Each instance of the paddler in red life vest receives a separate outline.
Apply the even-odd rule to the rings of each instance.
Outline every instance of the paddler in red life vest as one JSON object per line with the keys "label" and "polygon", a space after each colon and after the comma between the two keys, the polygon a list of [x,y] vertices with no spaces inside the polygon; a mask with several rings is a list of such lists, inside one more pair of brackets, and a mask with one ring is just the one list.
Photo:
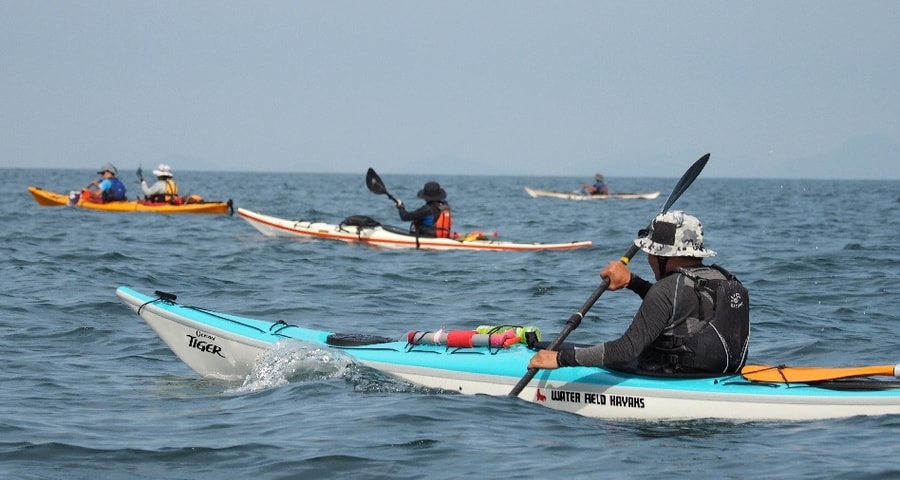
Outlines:
{"label": "paddler in red life vest", "polygon": [[410,233],[419,236],[450,238],[452,223],[450,206],[445,200],[447,196],[445,190],[437,182],[429,181],[417,192],[417,197],[426,201],[424,205],[412,212],[407,212],[401,200],[397,199],[396,204],[401,220],[410,221]]}

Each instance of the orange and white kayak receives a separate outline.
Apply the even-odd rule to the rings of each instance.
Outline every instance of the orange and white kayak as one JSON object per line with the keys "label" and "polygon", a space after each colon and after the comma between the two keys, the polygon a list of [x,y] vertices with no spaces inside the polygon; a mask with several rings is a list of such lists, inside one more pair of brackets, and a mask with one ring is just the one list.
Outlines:
{"label": "orange and white kayak", "polygon": [[352,225],[345,223],[334,224],[303,220],[288,220],[245,209],[239,208],[237,214],[264,235],[274,237],[288,237],[308,239],[325,239],[364,244],[372,247],[384,249],[461,250],[514,251],[567,250],[593,246],[591,241],[574,241],[563,243],[521,243],[499,240],[492,236],[479,233],[460,235],[455,238],[418,237],[411,234],[405,229],[382,225],[374,221],[368,225]]}

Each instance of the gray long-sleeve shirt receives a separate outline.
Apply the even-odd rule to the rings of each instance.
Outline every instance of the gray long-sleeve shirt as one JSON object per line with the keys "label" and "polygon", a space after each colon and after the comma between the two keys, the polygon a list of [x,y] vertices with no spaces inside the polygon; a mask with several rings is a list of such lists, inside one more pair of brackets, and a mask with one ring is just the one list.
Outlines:
{"label": "gray long-sleeve shirt", "polygon": [[146,198],[150,198],[153,196],[157,196],[160,198],[164,198],[169,192],[169,182],[172,183],[171,191],[177,194],[177,188],[175,185],[174,180],[163,180],[161,179],[156,181],[153,185],[148,186],[147,182],[141,182],[141,190]]}
{"label": "gray long-sleeve shirt", "polygon": [[[572,352],[564,352],[562,358],[574,359],[574,364],[586,366],[627,367],[638,365],[642,366],[641,361],[648,348],[668,329],[690,318],[697,318],[700,314],[700,302],[693,288],[685,285],[685,275],[678,273],[670,273],[655,284],[649,282],[635,275],[627,287],[640,295],[643,300],[631,323],[621,337],[595,346],[584,348],[577,348]],[[691,268],[695,274],[705,277],[724,278],[718,271],[706,266]]]}

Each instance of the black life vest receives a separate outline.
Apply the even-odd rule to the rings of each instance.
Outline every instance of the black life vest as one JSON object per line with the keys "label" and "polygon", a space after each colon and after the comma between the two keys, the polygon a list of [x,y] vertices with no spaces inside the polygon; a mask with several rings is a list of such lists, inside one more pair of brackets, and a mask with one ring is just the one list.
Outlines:
{"label": "black life vest", "polygon": [[651,348],[650,357],[654,357],[665,372],[690,372],[735,373],[745,364],[748,352],[750,327],[748,291],[736,277],[718,265],[710,266],[726,278],[705,278],[687,269],[678,269],[679,273],[685,276],[685,286],[695,291],[699,304],[699,318],[686,320],[687,325],[675,326],[670,333],[655,342]]}

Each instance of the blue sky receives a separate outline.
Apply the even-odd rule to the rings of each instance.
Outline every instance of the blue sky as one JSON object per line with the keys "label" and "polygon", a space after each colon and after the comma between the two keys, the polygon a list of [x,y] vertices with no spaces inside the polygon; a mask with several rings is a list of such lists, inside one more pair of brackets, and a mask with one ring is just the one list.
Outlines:
{"label": "blue sky", "polygon": [[384,173],[549,175],[678,176],[701,154],[713,154],[704,175],[714,177],[900,179],[900,1],[530,1],[103,1],[3,0],[0,7],[0,167],[95,168],[108,161],[124,169],[170,162],[175,170],[359,173],[371,166]]}

